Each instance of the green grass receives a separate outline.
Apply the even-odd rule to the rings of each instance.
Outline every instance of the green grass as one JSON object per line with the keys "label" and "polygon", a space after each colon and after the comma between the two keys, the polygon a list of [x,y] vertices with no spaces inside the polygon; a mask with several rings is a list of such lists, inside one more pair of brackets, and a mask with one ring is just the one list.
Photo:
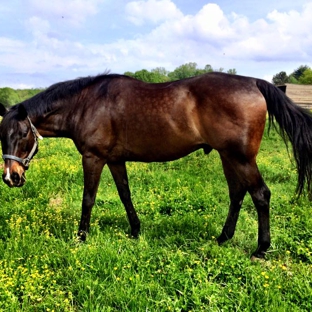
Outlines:
{"label": "green grass", "polygon": [[312,228],[311,205],[305,196],[297,200],[294,194],[296,183],[296,171],[280,138],[272,131],[269,137],[265,134],[258,160],[259,166],[266,182],[272,191],[271,210],[272,245],[265,261],[252,263],[249,259],[257,244],[257,218],[251,199],[246,196],[234,238],[222,247],[217,246],[215,239],[220,233],[227,214],[229,201],[227,187],[218,155],[215,151],[206,157],[201,150],[179,161],[160,164],[128,163],[128,171],[133,201],[142,223],[142,231],[139,240],[129,239],[129,227],[125,212],[108,169],[104,169],[95,207],[93,209],[91,231],[85,244],[78,243],[75,237],[80,217],[83,175],[80,156],[70,141],[62,139],[46,139],[40,142],[40,150],[27,173],[27,182],[23,188],[10,189],[1,182],[0,187],[1,208],[0,213],[0,311],[201,311],[312,311]]}

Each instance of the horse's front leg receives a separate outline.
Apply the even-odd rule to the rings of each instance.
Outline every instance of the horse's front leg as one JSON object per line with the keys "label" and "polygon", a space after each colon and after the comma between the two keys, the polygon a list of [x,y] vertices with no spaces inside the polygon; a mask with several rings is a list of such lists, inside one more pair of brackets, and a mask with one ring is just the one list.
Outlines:
{"label": "horse's front leg", "polygon": [[105,165],[106,161],[91,154],[83,155],[83,160],[82,158],[83,163],[84,181],[84,187],[82,205],[82,210],[81,219],[78,232],[78,238],[83,241],[86,241],[86,236],[89,231],[91,214],[92,208],[94,204],[96,196],[103,167]]}
{"label": "horse's front leg", "polygon": [[126,210],[131,229],[131,235],[136,238],[138,236],[140,229],[140,221],[137,215],[131,200],[131,196],[128,181],[127,173],[125,163],[121,162],[122,163],[108,163],[109,168],[111,172],[117,187],[120,198]]}

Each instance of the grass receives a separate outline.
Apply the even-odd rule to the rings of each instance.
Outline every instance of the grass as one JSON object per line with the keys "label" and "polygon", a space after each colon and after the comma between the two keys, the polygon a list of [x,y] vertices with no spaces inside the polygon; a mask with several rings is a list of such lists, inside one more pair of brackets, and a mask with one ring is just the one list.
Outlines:
{"label": "grass", "polygon": [[175,162],[152,164],[128,163],[128,171],[133,201],[142,223],[142,231],[139,240],[129,239],[129,228],[125,212],[108,169],[104,169],[95,207],[92,214],[91,232],[85,244],[78,243],[75,237],[80,216],[83,177],[80,156],[71,141],[63,139],[46,139],[40,142],[40,150],[27,173],[27,182],[23,188],[10,189],[1,182],[0,187],[1,208],[0,213],[0,311],[261,311],[312,311],[312,228],[311,205],[306,196],[297,200],[294,194],[296,183],[296,171],[280,138],[272,131],[270,136],[265,135],[258,159],[259,166],[266,182],[272,191],[271,212],[272,242],[266,261],[252,263],[249,258],[257,243],[257,218],[251,199],[247,196],[243,206],[234,238],[220,248],[214,240],[220,233],[227,214],[229,201],[227,187],[218,155],[215,151],[206,157],[201,150]]}

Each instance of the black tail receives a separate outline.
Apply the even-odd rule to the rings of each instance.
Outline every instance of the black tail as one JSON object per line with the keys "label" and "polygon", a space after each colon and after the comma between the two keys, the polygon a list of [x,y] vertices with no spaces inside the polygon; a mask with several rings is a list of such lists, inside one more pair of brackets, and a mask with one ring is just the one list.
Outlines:
{"label": "black tail", "polygon": [[282,137],[286,144],[288,140],[292,143],[294,157],[296,162],[298,174],[298,183],[296,191],[301,196],[306,183],[309,195],[311,195],[312,165],[312,115],[309,111],[302,108],[291,101],[283,92],[273,85],[263,80],[257,80],[257,86],[264,97],[266,101],[269,117],[269,124],[275,126],[274,119],[276,120],[279,126],[278,131]]}

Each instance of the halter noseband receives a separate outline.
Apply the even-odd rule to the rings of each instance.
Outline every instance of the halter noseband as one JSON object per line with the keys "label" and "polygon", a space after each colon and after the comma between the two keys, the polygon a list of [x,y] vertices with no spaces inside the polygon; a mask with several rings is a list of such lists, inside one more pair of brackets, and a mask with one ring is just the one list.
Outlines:
{"label": "halter noseband", "polygon": [[13,155],[10,155],[6,154],[2,155],[3,160],[10,159],[16,161],[20,163],[27,169],[28,169],[30,162],[35,153],[38,146],[38,140],[36,139],[43,139],[42,137],[31,121],[29,117],[27,117],[28,121],[29,121],[30,127],[34,137],[34,144],[28,156],[29,157],[27,157],[23,159]]}

